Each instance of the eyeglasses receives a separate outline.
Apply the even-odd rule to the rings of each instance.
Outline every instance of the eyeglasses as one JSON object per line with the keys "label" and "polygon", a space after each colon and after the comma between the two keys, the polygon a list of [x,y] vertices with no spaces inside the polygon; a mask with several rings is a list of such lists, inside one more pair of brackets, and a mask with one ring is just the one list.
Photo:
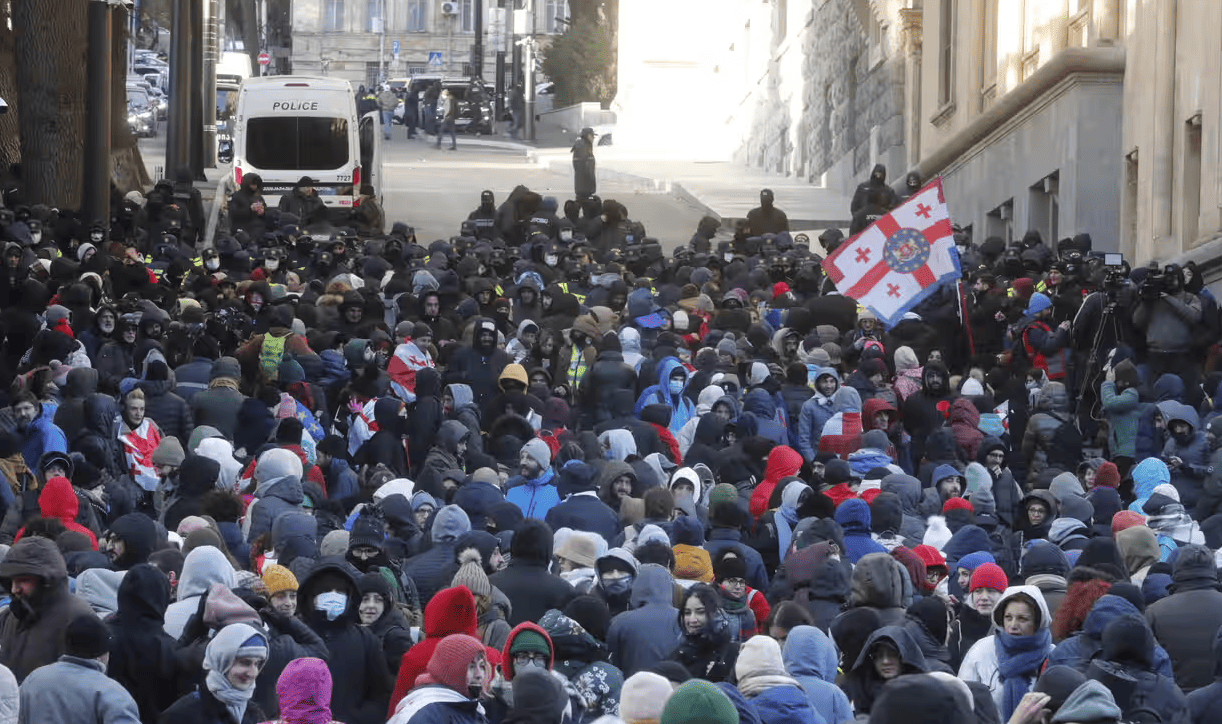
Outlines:
{"label": "eyeglasses", "polygon": [[549,658],[546,654],[522,652],[514,654],[514,662],[516,666],[536,665],[546,667],[548,663]]}
{"label": "eyeglasses", "polygon": [[723,580],[723,585],[731,587],[744,587],[748,584],[744,578],[727,578]]}

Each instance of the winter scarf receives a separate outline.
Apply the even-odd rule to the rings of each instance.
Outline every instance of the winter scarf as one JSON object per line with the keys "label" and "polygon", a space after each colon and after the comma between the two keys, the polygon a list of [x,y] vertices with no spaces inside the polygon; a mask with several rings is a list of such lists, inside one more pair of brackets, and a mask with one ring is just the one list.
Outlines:
{"label": "winter scarf", "polygon": [[1000,678],[1003,684],[1003,705],[1000,713],[1003,720],[1008,720],[1030,687],[1028,679],[1038,676],[1041,666],[1052,650],[1051,633],[1048,628],[1044,628],[1029,636],[1014,636],[1000,630],[994,634],[994,643]]}
{"label": "winter scarf", "polygon": [[215,698],[229,710],[235,721],[241,722],[248,704],[254,693],[254,685],[247,689],[238,689],[229,682],[226,675],[236,659],[243,656],[261,656],[265,662],[268,654],[268,641],[264,634],[248,624],[239,623],[227,626],[216,635],[206,648],[203,666],[206,672],[205,685]]}

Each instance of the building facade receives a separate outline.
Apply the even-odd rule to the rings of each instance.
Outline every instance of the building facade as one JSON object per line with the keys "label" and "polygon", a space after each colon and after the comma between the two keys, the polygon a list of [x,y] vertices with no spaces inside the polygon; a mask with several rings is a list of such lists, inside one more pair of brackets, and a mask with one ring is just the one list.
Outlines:
{"label": "building facade", "polygon": [[847,193],[879,162],[887,165],[891,181],[914,169],[925,178],[941,175],[953,216],[979,241],[992,235],[1014,240],[1034,228],[1050,243],[1083,232],[1090,233],[1096,250],[1122,251],[1131,264],[1192,258],[1205,265],[1210,278],[1222,277],[1222,81],[1216,69],[1222,58],[1222,3],[1217,0],[767,0],[673,0],[660,9],[649,0],[622,0],[617,142],[634,140],[706,156],[724,158]]}
{"label": "building facade", "polygon": [[[534,0],[533,11],[523,10],[514,11],[499,7],[496,0],[292,0],[292,72],[296,74],[336,76],[364,84],[376,83],[383,64],[388,79],[424,73],[457,76],[468,70],[474,38],[475,14],[478,8],[484,12],[484,47],[483,78],[494,78],[496,51],[506,51],[506,58],[513,57],[508,27],[512,22],[512,34],[543,37],[562,32],[569,12],[566,0]],[[394,43],[399,43],[398,59],[393,54]]]}

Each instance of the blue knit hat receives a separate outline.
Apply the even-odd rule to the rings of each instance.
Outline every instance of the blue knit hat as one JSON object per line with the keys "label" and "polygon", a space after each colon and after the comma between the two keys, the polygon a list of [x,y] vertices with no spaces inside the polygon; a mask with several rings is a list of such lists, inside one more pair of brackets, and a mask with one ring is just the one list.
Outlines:
{"label": "blue knit hat", "polygon": [[965,556],[956,563],[956,567],[965,569],[969,571],[974,571],[979,566],[985,563],[996,563],[995,559],[990,553],[982,551],[978,551]]}
{"label": "blue knit hat", "polygon": [[1034,292],[1031,297],[1024,313],[1025,316],[1030,316],[1041,312],[1053,306],[1051,300],[1046,294],[1039,292]]}

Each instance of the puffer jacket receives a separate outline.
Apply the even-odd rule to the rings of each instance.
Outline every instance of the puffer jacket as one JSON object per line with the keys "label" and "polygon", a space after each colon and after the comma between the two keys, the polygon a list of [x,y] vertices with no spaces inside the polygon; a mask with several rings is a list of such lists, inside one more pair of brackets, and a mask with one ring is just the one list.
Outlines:
{"label": "puffer jacket", "polygon": [[920,504],[922,495],[920,481],[910,475],[893,474],[888,476],[881,481],[881,491],[895,493],[900,501],[903,512],[903,521],[898,532],[902,537],[919,541],[923,539],[926,531],[925,519],[920,515],[918,508]]}
{"label": "puffer jacket", "polygon": [[902,626],[905,620],[905,609],[911,602],[913,591],[912,581],[906,569],[886,551],[867,555],[859,560],[853,569],[849,599],[849,608],[866,607],[877,610],[882,626]]}
{"label": "puffer jacket", "polygon": [[1166,429],[1170,429],[1171,424],[1178,421],[1188,424],[1191,429],[1186,441],[1181,443],[1173,436],[1169,435],[1162,451],[1162,460],[1180,458],[1181,464],[1171,470],[1171,483],[1179,493],[1181,502],[1189,512],[1195,509],[1201,496],[1206,477],[1212,472],[1210,465],[1210,444],[1205,432],[1201,430],[1198,415],[1190,406],[1176,402],[1161,403]]}
{"label": "puffer jacket", "polygon": [[599,353],[596,360],[587,373],[580,388],[580,406],[590,426],[613,419],[616,415],[616,406],[614,400],[615,391],[621,389],[636,389],[637,375],[633,368],[627,364],[623,353],[615,350],[605,350]]}
{"label": "puffer jacket", "polygon": [[81,616],[96,616],[87,602],[68,592],[68,572],[63,559],[53,541],[38,536],[14,545],[0,564],[0,577],[8,579],[23,575],[33,576],[43,581],[44,587],[35,616],[19,619],[10,607],[0,613],[0,664],[9,668],[20,684],[35,669],[54,662],[64,653],[63,632],[70,622]]}
{"label": "puffer jacket", "polygon": [[255,501],[250,507],[249,515],[251,520],[247,538],[247,542],[252,542],[264,533],[270,531],[273,523],[280,514],[300,507],[304,500],[304,492],[301,479],[291,474],[284,474],[267,480],[259,485],[255,492]]}
{"label": "puffer jacket", "polygon": [[[808,462],[813,461],[818,450],[818,440],[826,423],[835,414],[835,405],[832,397],[816,392],[802,404],[799,414],[797,438],[798,442],[797,448]],[[830,376],[839,382],[839,378],[834,368],[816,368],[814,375],[817,381],[819,377]]]}
{"label": "puffer jacket", "polygon": [[1152,456],[1158,456],[1163,448],[1166,440],[1166,426],[1155,427],[1154,418],[1160,412],[1158,403],[1169,401],[1179,401],[1183,399],[1185,390],[1183,380],[1177,375],[1168,373],[1160,376],[1150,388],[1151,401],[1140,403],[1135,441],[1134,456],[1138,462]]}
{"label": "puffer jacket", "polygon": [[753,519],[759,518],[767,509],[768,502],[776,486],[783,478],[795,475],[802,466],[803,458],[797,451],[785,445],[778,445],[770,451],[765,469],[764,479],[753,490],[750,500],[749,512]]}
{"label": "puffer jacket", "polygon": [[874,553],[885,553],[886,549],[871,537],[871,510],[864,500],[853,498],[842,503],[836,510],[834,518],[836,523],[840,525],[844,533],[845,555],[852,564],[858,564],[864,556]]}
{"label": "puffer jacket", "polygon": [[1108,440],[1108,449],[1112,458],[1120,456],[1135,457],[1136,439],[1139,419],[1141,414],[1140,397],[1137,388],[1130,388],[1117,392],[1115,382],[1103,382],[1100,388],[1100,400],[1103,413],[1109,423]]}
{"label": "puffer jacket", "polygon": [[1048,453],[1053,444],[1053,439],[1059,427],[1070,420],[1069,399],[1065,386],[1059,382],[1048,382],[1042,389],[1036,403],[1036,412],[1029,418],[1022,442],[1022,451],[1027,464],[1027,482],[1032,485],[1044,470],[1048,468]]}
{"label": "puffer jacket", "polygon": [[[1108,624],[1125,615],[1141,615],[1140,611],[1128,600],[1117,595],[1105,594],[1096,601],[1084,621],[1081,631],[1059,643],[1048,659],[1048,666],[1065,665],[1085,674],[1093,660],[1099,657],[1103,650],[1103,633]],[[1174,675],[1171,660],[1163,646],[1154,643],[1154,671],[1171,679]]]}

